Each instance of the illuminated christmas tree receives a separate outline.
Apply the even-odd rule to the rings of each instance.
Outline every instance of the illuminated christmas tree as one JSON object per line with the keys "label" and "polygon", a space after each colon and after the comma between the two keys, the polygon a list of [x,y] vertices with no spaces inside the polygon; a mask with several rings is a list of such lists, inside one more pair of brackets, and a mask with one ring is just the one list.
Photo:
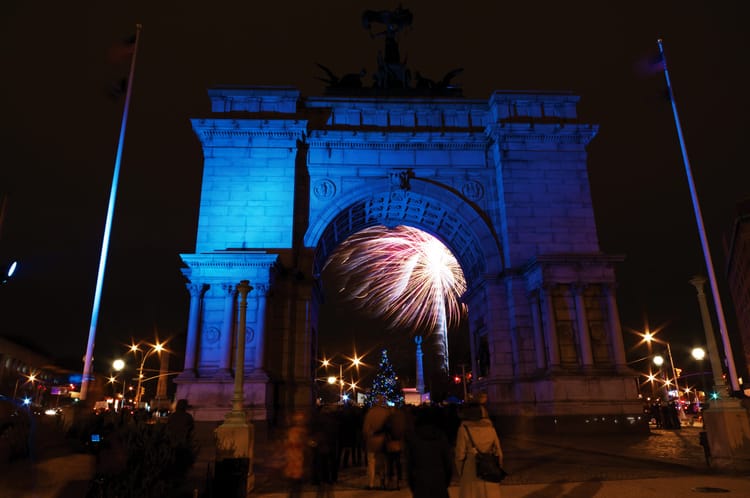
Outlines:
{"label": "illuminated christmas tree", "polygon": [[389,404],[401,407],[404,403],[404,397],[403,392],[398,382],[396,374],[390,361],[387,354],[387,350],[383,349],[381,353],[381,358],[378,366],[378,370],[374,378],[370,393],[366,400],[366,406],[372,406],[378,395],[384,395]]}

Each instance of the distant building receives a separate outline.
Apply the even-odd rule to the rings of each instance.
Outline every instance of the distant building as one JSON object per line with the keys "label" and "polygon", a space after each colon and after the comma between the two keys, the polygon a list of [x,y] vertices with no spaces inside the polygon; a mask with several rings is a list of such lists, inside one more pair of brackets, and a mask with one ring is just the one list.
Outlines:
{"label": "distant building", "polygon": [[750,198],[738,204],[737,213],[732,230],[726,240],[726,251],[727,259],[726,274],[737,317],[737,322],[742,342],[743,358],[746,366],[750,364]]}
{"label": "distant building", "polygon": [[[16,398],[29,397],[34,404],[43,405],[56,401],[55,396],[68,397],[79,389],[80,385],[70,384],[73,371],[55,365],[51,359],[46,356],[8,338],[0,337],[0,394]],[[28,380],[33,374],[33,381]]]}

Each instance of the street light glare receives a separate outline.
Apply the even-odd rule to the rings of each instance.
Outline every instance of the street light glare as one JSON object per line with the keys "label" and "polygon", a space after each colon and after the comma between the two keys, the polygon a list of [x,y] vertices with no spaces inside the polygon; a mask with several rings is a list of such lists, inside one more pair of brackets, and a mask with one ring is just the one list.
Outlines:
{"label": "street light glare", "polygon": [[117,371],[119,372],[120,371],[124,368],[125,364],[125,362],[121,359],[116,359],[113,363],[113,368]]}
{"label": "street light glare", "polygon": [[691,352],[692,357],[697,360],[703,360],[705,357],[705,350],[699,347],[695,347]]}
{"label": "street light glare", "polygon": [[664,358],[660,355],[656,355],[653,359],[653,363],[658,366],[662,366],[664,362]]}

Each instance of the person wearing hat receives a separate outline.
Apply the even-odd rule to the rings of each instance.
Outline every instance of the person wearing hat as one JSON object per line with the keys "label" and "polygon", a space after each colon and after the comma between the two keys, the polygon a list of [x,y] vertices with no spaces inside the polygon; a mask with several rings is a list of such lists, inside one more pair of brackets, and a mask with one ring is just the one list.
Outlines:
{"label": "person wearing hat", "polygon": [[500,442],[491,420],[483,416],[483,412],[481,404],[477,402],[471,402],[464,406],[461,416],[462,420],[456,437],[455,458],[456,467],[459,478],[459,498],[495,498],[500,496],[500,487],[498,483],[484,481],[477,476],[475,457],[476,451],[495,454],[499,460],[499,465],[503,467],[503,454]]}

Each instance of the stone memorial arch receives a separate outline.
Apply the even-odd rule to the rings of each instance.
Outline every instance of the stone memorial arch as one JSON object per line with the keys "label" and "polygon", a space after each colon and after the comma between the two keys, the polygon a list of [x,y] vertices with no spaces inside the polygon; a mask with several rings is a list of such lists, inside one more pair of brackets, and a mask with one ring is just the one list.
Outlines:
{"label": "stone memorial arch", "polygon": [[[454,253],[466,277],[468,289],[462,299],[467,304],[474,390],[486,390],[491,414],[541,429],[622,430],[643,428],[635,374],[627,368],[615,292],[615,266],[622,258],[603,254],[599,248],[587,175],[586,148],[598,127],[577,121],[577,97],[569,94],[496,92],[482,101],[453,95],[383,95],[365,91],[306,97],[290,87],[235,87],[210,89],[211,115],[191,120],[203,149],[204,167],[195,253],[181,255],[191,297],[184,370],[177,380],[177,397],[190,399],[199,420],[221,420],[230,407],[233,383],[233,351],[236,334],[245,333],[245,405],[252,420],[273,422],[284,410],[312,403],[319,306],[323,298],[318,274],[334,249],[349,236],[370,225],[409,225],[436,236]],[[241,280],[250,280],[246,324],[238,324],[236,284]]]}

